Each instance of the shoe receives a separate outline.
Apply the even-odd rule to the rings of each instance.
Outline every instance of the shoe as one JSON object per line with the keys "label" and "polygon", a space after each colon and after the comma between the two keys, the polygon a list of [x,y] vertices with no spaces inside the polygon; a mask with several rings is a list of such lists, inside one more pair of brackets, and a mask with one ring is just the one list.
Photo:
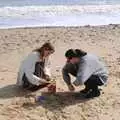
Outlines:
{"label": "shoe", "polygon": [[86,94],[85,98],[90,98],[99,97],[100,95],[100,91],[99,90],[93,91],[94,90],[91,91],[87,94]]}
{"label": "shoe", "polygon": [[82,94],[87,94],[90,90],[91,89],[86,89],[86,88],[82,90],[79,92]]}

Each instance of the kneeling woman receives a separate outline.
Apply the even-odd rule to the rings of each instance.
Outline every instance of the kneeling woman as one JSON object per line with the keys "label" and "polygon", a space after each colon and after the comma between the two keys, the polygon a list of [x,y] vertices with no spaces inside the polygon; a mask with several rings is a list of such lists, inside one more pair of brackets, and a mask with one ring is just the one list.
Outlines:
{"label": "kneeling woman", "polygon": [[[78,86],[83,84],[85,85],[85,89],[84,89],[80,92],[86,95],[84,96],[87,98],[91,98],[100,96],[100,92],[98,88],[98,86],[102,86],[102,85],[106,84],[108,77],[108,72],[103,62],[97,56],[90,54],[78,49],[68,49],[70,50],[66,51],[65,55],[67,59],[66,65],[64,67],[62,73],[63,71],[63,78],[66,83],[68,86],[69,90],[73,91],[74,90],[74,86],[73,85]],[[70,74],[76,77],[76,79],[73,83],[73,84],[71,83],[71,79],[69,74]]]}
{"label": "kneeling woman", "polygon": [[33,91],[37,90],[48,85],[48,81],[50,80],[50,69],[49,60],[49,56],[54,53],[54,47],[49,43],[44,43],[46,44],[42,44],[44,45],[38,49],[35,50],[26,57],[22,62],[18,73],[17,84],[17,85],[21,86],[25,89]]}

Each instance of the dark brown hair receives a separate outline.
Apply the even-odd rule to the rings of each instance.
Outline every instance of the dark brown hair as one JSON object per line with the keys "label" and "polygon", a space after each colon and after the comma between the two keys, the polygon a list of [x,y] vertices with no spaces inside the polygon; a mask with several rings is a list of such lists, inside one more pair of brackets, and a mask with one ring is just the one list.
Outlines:
{"label": "dark brown hair", "polygon": [[45,42],[47,43],[44,43],[41,47],[34,50],[35,51],[40,53],[41,57],[43,57],[44,51],[45,50],[53,51],[52,52],[53,54],[55,50],[53,45],[49,42]]}
{"label": "dark brown hair", "polygon": [[87,53],[80,49],[70,49],[66,51],[65,56],[70,59],[73,57],[82,57],[86,55],[87,55]]}

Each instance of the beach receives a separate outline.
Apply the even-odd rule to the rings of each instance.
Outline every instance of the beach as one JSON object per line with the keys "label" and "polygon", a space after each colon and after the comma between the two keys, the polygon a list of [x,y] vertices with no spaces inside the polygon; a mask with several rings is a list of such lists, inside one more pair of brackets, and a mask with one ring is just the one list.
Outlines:
{"label": "beach", "polygon": [[[0,29],[0,120],[11,120],[9,119],[16,120],[74,120],[72,119],[81,120],[119,120],[120,110],[120,49],[120,25],[114,25],[110,25],[96,26],[70,27],[46,27],[22,28],[4,29]],[[92,53],[100,57],[104,60],[109,71],[109,78],[107,86],[100,88],[103,89],[102,94],[100,97],[88,100],[76,99],[72,96],[74,95],[68,91],[67,87],[62,79],[61,70],[65,63],[65,59],[64,54],[68,48],[79,48],[84,50],[87,52]],[[17,74],[18,70],[21,60],[23,60],[26,55],[36,48],[41,46],[45,41],[50,41],[55,47],[55,53],[51,57],[52,78],[56,80],[57,88],[57,96],[51,96],[53,95],[48,96],[44,102],[40,103],[36,103],[33,99],[37,96],[39,96],[45,92],[45,89],[36,92],[30,93],[24,93],[24,91],[20,91],[16,85]],[[76,92],[81,90],[84,87],[77,87]]]}

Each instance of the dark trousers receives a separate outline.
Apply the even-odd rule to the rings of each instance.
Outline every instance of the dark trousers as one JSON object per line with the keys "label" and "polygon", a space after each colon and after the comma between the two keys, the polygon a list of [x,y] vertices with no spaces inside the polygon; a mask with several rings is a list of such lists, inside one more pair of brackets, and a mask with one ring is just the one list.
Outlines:
{"label": "dark trousers", "polygon": [[[71,85],[71,80],[69,74],[70,74],[76,77],[77,75],[78,70],[79,68],[79,64],[75,64],[67,63],[64,67],[62,71],[64,81],[65,81],[67,85]],[[90,89],[94,90],[98,90],[98,86],[104,85],[103,84],[100,79],[99,76],[95,75],[92,75],[85,83],[85,89],[90,90]],[[104,79],[106,79],[105,82],[107,80],[106,76]]]}
{"label": "dark trousers", "polygon": [[[27,79],[26,74],[24,74],[22,81],[23,79],[23,88],[24,88],[31,91],[35,91],[42,88],[46,87],[48,84],[48,83],[42,85],[36,86],[38,85],[34,85],[28,81],[28,77]],[[43,69],[41,68],[44,68],[44,63],[42,62],[37,62],[35,66],[34,76],[35,74],[37,77],[44,78],[45,75]]]}
{"label": "dark trousers", "polygon": [[99,77],[100,76],[94,75],[92,75],[85,83],[85,89],[90,90],[90,89],[94,91],[98,90],[98,86],[102,86],[103,84]]}

